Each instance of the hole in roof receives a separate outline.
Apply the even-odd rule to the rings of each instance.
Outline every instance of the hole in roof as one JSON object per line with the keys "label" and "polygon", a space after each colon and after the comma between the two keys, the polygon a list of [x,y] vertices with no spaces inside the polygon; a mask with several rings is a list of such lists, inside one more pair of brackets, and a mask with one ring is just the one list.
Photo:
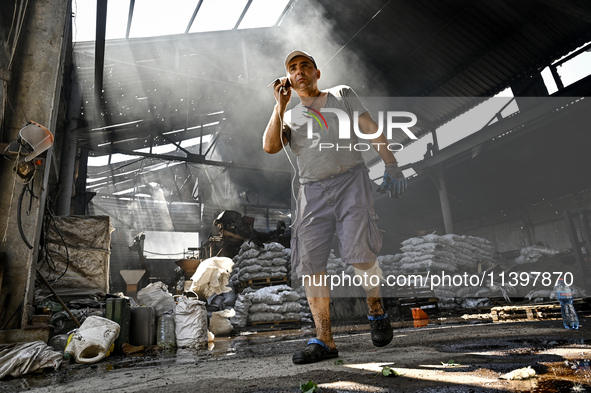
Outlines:
{"label": "hole in roof", "polygon": [[[167,35],[184,34],[199,3],[199,0],[176,0],[172,1],[152,0],[141,0],[134,3],[129,38],[141,38]],[[189,29],[190,33],[230,30],[235,28],[248,3],[248,0],[203,0],[195,18]],[[253,0],[240,23],[239,29],[270,27],[276,24],[290,0]],[[74,42],[95,41],[96,33],[97,0],[77,0],[74,5]],[[108,1],[107,14],[106,39],[122,39],[126,38],[130,4],[130,0]]]}
{"label": "hole in roof", "polygon": [[275,25],[279,19],[283,11],[289,2],[289,0],[253,0],[246,14],[240,24],[238,29],[255,28],[270,27]]}
{"label": "hole in roof", "polygon": [[223,1],[215,0],[204,0],[189,31],[191,33],[212,31],[229,30],[233,29],[236,25],[247,3],[247,0],[227,0]]}
{"label": "hole in roof", "polygon": [[[199,1],[193,0],[176,0],[172,1],[152,0],[142,0],[135,2],[130,33],[130,38],[159,36],[164,35],[183,34]],[[112,2],[108,2],[110,7]]]}

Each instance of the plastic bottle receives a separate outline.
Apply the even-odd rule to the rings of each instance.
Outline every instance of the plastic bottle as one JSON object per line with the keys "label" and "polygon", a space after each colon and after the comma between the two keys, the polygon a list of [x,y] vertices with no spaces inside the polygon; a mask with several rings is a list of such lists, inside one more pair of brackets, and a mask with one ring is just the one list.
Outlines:
{"label": "plastic bottle", "polygon": [[573,304],[572,293],[570,287],[565,284],[563,278],[560,278],[557,283],[555,287],[556,295],[561,305],[561,311],[562,315],[563,323],[566,329],[579,329],[579,320]]}
{"label": "plastic bottle", "polygon": [[158,319],[157,342],[157,346],[164,348],[172,348],[176,346],[175,323],[175,319],[172,313],[165,313]]}

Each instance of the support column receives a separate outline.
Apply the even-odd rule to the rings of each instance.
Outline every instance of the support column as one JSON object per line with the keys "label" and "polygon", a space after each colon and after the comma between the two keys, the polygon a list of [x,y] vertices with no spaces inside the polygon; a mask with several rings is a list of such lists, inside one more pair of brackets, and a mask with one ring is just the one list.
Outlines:
{"label": "support column", "polygon": [[443,168],[440,168],[437,175],[438,187],[439,195],[445,230],[446,234],[450,234],[454,233],[453,219],[450,205],[444,173]]}
{"label": "support column", "polygon": [[79,119],[81,110],[81,91],[74,72],[73,71],[71,81],[71,91],[67,116],[66,124],[63,137],[62,150],[59,172],[59,191],[56,203],[56,214],[62,216],[69,215],[71,206],[73,182],[76,163],[78,129],[79,125],[77,119]]}
{"label": "support column", "polygon": [[[43,125],[55,134],[58,115],[63,73],[67,43],[70,39],[71,2],[62,0],[28,1],[23,27],[17,47],[13,67],[17,72],[12,73],[7,95],[12,109],[6,111],[4,120],[5,128],[3,138],[5,142],[16,140],[20,129],[25,121],[33,120]],[[23,185],[14,180],[12,170],[14,162],[4,160],[0,167],[0,239],[6,232],[6,236],[0,243],[0,252],[4,269],[4,277],[0,300],[5,307],[0,319],[0,329],[24,328],[28,325],[33,301],[36,266],[50,172],[53,166],[53,148],[47,151],[44,164],[38,167],[36,174],[30,185],[35,196],[32,201],[29,215],[22,214],[21,222],[24,235],[33,248],[29,249],[19,234],[17,215],[18,201]]]}
{"label": "support column", "polygon": [[444,227],[446,234],[450,234],[454,233],[453,218],[450,205],[444,173],[443,167],[440,166],[429,169],[431,170],[425,171],[429,176],[438,190],[442,214],[443,219]]}
{"label": "support column", "polygon": [[81,150],[79,159],[78,170],[78,175],[76,183],[76,190],[74,210],[74,215],[86,215],[86,210],[87,204],[92,196],[94,196],[94,193],[88,193],[86,189],[87,181],[87,172],[89,151],[86,147]]}

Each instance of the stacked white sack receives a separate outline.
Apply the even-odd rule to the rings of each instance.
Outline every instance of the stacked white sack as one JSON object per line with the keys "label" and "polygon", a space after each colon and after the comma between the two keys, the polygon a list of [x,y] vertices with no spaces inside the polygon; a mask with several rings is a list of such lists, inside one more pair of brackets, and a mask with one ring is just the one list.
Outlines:
{"label": "stacked white sack", "polygon": [[[395,256],[395,265],[399,269],[387,274],[396,274],[414,272],[438,274],[444,272],[448,275],[469,273],[475,273],[479,262],[495,263],[495,250],[493,244],[485,239],[473,236],[450,234],[441,236],[430,234],[425,236],[411,238],[402,242],[402,253]],[[488,303],[488,297],[494,293],[497,296],[506,296],[505,292],[499,292],[497,288],[456,287],[452,285],[439,285],[433,287],[434,295],[439,298],[438,306],[440,309],[467,308],[482,306]]]}
{"label": "stacked white sack", "polygon": [[354,271],[352,265],[348,265],[344,262],[343,262],[341,258],[337,258],[334,254],[334,250],[331,250],[327,263],[326,271],[327,275],[335,275],[342,276],[343,272],[347,275],[353,275]]}
{"label": "stacked white sack", "polygon": [[230,319],[231,322],[234,327],[244,328],[247,324],[248,320],[248,314],[249,310],[252,305],[252,301],[243,294],[238,295],[234,306],[235,316]]}
{"label": "stacked white sack", "polygon": [[400,261],[404,254],[397,254],[395,255],[381,255],[376,258],[378,262],[385,278],[389,276],[397,276],[400,272]]}
{"label": "stacked white sack", "polygon": [[430,234],[425,236],[412,238],[406,240],[402,242],[402,248],[403,254],[400,260],[400,270],[410,272],[414,271],[451,272],[449,273],[460,271],[465,272],[474,271],[477,266],[478,262],[495,262],[495,252],[493,244],[485,239],[471,236],[451,234],[440,236],[434,234]]}
{"label": "stacked white sack", "polygon": [[313,319],[307,299],[305,292],[305,288],[303,286],[299,286],[295,291],[300,295],[300,299],[296,301],[302,306],[302,307],[299,313],[300,314],[301,322],[304,324],[308,324],[313,323]]}
{"label": "stacked white sack", "polygon": [[538,262],[542,258],[550,256],[554,256],[561,253],[560,251],[547,247],[535,245],[522,248],[520,251],[520,256],[515,259],[516,264],[534,263]]}
{"label": "stacked white sack", "polygon": [[269,322],[293,320],[301,321],[301,317],[302,305],[298,302],[301,297],[299,293],[287,285],[276,285],[255,290],[247,287],[238,297],[235,307],[236,315],[231,321],[234,326],[243,327],[248,323],[257,322]]}
{"label": "stacked white sack", "polygon": [[252,242],[246,241],[240,248],[239,254],[234,257],[234,267],[230,281],[236,286],[241,282],[259,278],[277,278],[289,276],[290,271],[290,262],[291,250],[276,242],[264,244],[264,246],[260,248]]}

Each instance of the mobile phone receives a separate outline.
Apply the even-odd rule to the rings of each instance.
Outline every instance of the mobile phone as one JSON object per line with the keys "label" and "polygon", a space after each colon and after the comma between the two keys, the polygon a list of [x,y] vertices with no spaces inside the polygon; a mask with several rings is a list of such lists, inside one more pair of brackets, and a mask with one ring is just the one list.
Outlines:
{"label": "mobile phone", "polygon": [[[284,87],[285,91],[286,90],[292,87],[291,86],[290,80],[291,79],[287,78],[285,83],[283,87]],[[268,85],[268,87],[272,87],[273,86],[282,79],[278,78],[276,78],[275,80]]]}

